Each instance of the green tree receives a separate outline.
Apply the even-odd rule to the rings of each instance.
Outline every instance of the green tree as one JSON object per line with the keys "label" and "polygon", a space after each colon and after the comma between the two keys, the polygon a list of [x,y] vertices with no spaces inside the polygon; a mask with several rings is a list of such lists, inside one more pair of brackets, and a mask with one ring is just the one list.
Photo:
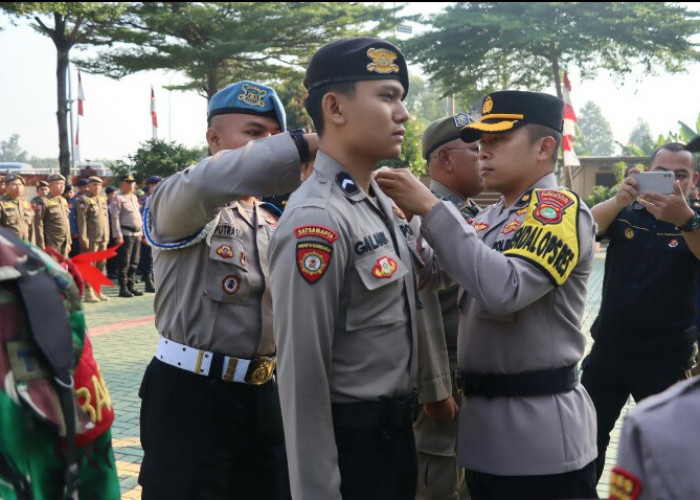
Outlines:
{"label": "green tree", "polygon": [[196,163],[207,155],[206,149],[200,148],[188,148],[175,142],[156,139],[151,139],[143,143],[136,153],[128,156],[128,162],[118,161],[112,164],[111,168],[117,178],[131,172],[139,185],[151,175],[159,175],[163,177],[167,177]]}
{"label": "green tree", "polygon": [[19,145],[19,134],[13,134],[7,141],[0,141],[0,161],[7,162],[19,162],[26,163],[28,156],[27,152],[21,149]]}
{"label": "green tree", "polygon": [[479,89],[483,92],[506,88],[524,88],[538,90],[554,84],[558,96],[562,96],[561,74],[565,67],[578,67],[584,79],[594,76],[600,68],[614,75],[625,75],[640,63],[650,75],[660,70],[670,73],[684,72],[688,62],[700,60],[700,52],[690,38],[700,31],[700,14],[677,4],[661,2],[459,2],[427,19],[432,29],[408,41],[405,51],[443,86],[444,92],[457,92],[465,87]]}
{"label": "green tree", "polygon": [[649,156],[657,146],[666,142],[666,137],[661,135],[655,139],[652,136],[649,125],[643,119],[638,118],[636,123],[631,132],[626,145],[620,144],[624,155],[631,156]]}
{"label": "green tree", "polygon": [[600,107],[592,101],[587,101],[578,114],[578,126],[581,133],[577,138],[575,148],[579,156],[609,156],[613,154],[614,150],[614,143],[612,131],[610,124],[604,116]]}
{"label": "green tree", "polygon": [[59,163],[61,173],[68,178],[70,171],[70,158],[67,120],[69,107],[67,92],[67,81],[70,50],[74,47],[84,47],[88,45],[103,45],[111,43],[111,39],[103,31],[119,19],[127,4],[114,2],[2,2],[0,8],[15,17],[29,18],[32,27],[41,34],[51,38],[56,48],[57,117],[59,140]]}
{"label": "green tree", "polygon": [[184,73],[188,80],[183,85],[168,87],[173,90],[195,90],[208,99],[223,86],[236,80],[251,79],[274,82],[295,76],[300,79],[300,68],[319,46],[330,40],[348,35],[371,34],[392,30],[403,18],[396,16],[397,8],[386,8],[382,4],[318,2],[145,2],[133,4],[124,22],[116,23],[111,33],[113,45],[95,58],[79,63],[87,70],[116,78],[144,70],[165,69]]}

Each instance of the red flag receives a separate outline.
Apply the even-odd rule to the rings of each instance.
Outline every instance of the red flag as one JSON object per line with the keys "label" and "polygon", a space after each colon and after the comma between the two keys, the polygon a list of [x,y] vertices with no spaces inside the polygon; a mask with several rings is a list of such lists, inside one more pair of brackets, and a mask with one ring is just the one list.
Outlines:
{"label": "red flag", "polygon": [[575,125],[577,118],[573,108],[570,96],[571,86],[567,73],[565,71],[563,78],[564,83],[563,94],[564,107],[563,114],[563,144],[564,166],[580,166],[580,162],[575,154],[573,146],[573,139],[575,136]]}
{"label": "red flag", "polygon": [[83,102],[85,99],[82,85],[81,74],[79,70],[78,73],[78,115],[80,116],[84,116]]}
{"label": "red flag", "polygon": [[155,96],[154,91],[152,86],[151,89],[151,111],[152,127],[153,139],[157,139],[157,130],[158,126],[157,121],[157,117],[155,103]]}

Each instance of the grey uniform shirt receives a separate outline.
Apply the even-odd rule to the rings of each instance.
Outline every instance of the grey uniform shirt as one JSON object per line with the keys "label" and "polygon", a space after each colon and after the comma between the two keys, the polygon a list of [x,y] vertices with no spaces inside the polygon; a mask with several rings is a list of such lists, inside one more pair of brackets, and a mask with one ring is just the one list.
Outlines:
{"label": "grey uniform shirt", "polygon": [[240,149],[223,151],[162,181],[157,186],[148,202],[151,235],[159,243],[180,241],[199,232],[204,226],[218,216],[218,223],[208,239],[182,249],[164,250],[154,247],[154,274],[157,290],[154,302],[157,329],[162,336],[192,347],[248,359],[256,356],[273,354],[272,316],[267,277],[267,248],[276,220],[256,203],[251,216],[234,200],[249,195],[265,195],[289,192],[299,183],[299,154],[289,134],[283,133],[272,137],[255,141]]}
{"label": "grey uniform shirt", "polygon": [[[422,233],[434,249],[447,273],[466,291],[460,304],[458,364],[463,371],[485,374],[515,374],[526,371],[553,369],[580,363],[585,347],[585,337],[580,328],[586,295],[586,286],[594,256],[594,221],[586,205],[579,201],[577,214],[573,207],[563,209],[575,229],[578,242],[578,260],[563,284],[555,285],[550,275],[530,261],[501,253],[510,246],[531,209],[530,189],[514,204],[506,209],[502,200],[480,212],[469,226],[450,202],[440,202],[422,220]],[[566,393],[533,397],[467,397],[460,406],[458,462],[467,469],[498,475],[532,475],[555,474],[578,470],[597,457],[595,407],[581,384]],[[553,173],[542,178],[531,187],[558,191]],[[551,216],[550,210],[542,210],[544,215]]]}
{"label": "grey uniform shirt", "polygon": [[611,476],[610,497],[615,499],[636,498],[640,500],[680,500],[700,498],[700,476],[697,471],[700,460],[700,428],[698,421],[700,414],[700,377],[680,382],[663,392],[644,399],[625,416],[618,448],[617,464]]}
{"label": "grey uniform shirt", "polygon": [[134,193],[126,194],[120,192],[111,199],[111,207],[112,213],[111,226],[112,236],[116,239],[135,236],[139,238],[142,234],[143,223],[138,198]]}
{"label": "grey uniform shirt", "polygon": [[392,211],[392,203],[372,180],[370,194],[377,196],[374,202],[357,186],[339,163],[320,151],[316,158],[314,173],[291,196],[272,239],[270,253],[275,338],[278,349],[278,374],[292,495],[299,499],[340,499],[340,477],[330,404],[404,397],[412,391],[416,364],[415,317],[416,286],[411,253],[406,237],[410,233]]}

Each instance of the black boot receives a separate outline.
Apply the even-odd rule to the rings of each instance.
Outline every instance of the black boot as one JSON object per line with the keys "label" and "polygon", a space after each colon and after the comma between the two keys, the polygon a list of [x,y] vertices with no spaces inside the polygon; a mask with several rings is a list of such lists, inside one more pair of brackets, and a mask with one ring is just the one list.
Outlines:
{"label": "black boot", "polygon": [[127,282],[127,286],[129,293],[130,291],[133,296],[142,296],[144,292],[141,292],[135,289],[135,285],[134,280],[130,279]]}
{"label": "black boot", "polygon": [[134,296],[127,288],[126,284],[126,280],[125,280],[121,278],[119,280],[120,290],[119,297],[125,297],[125,298]]}
{"label": "black boot", "polygon": [[145,274],[144,277],[145,288],[145,292],[152,293],[156,292],[155,291],[155,290],[153,282],[153,275],[151,274]]}

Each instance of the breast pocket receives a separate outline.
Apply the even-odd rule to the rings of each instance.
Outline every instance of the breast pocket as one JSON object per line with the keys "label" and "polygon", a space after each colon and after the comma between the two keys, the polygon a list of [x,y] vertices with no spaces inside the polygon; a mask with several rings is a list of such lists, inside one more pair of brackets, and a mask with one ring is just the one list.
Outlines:
{"label": "breast pocket", "polygon": [[4,212],[5,216],[5,223],[8,225],[14,225],[18,223],[18,214],[16,210],[12,209],[13,210],[7,210]]}
{"label": "breast pocket", "polygon": [[212,238],[205,270],[205,279],[204,294],[209,298],[217,302],[245,304],[251,292],[251,286],[248,268],[247,256],[242,243],[239,239]]}
{"label": "breast pocket", "polygon": [[364,256],[355,262],[355,275],[353,279],[346,319],[346,330],[352,331],[375,326],[395,324],[406,320],[404,284],[403,278],[409,271],[393,251],[384,253],[375,253]]}

